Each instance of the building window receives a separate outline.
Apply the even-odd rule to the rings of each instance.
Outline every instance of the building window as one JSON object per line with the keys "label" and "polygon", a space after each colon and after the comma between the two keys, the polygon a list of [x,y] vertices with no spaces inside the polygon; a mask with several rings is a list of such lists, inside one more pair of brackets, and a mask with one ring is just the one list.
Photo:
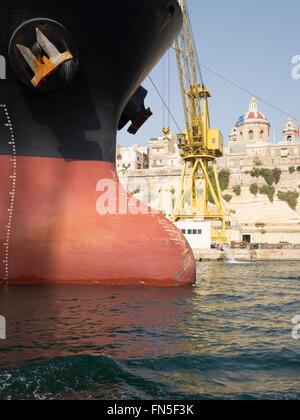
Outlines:
{"label": "building window", "polygon": [[260,132],[260,139],[263,139],[264,132],[262,129]]}
{"label": "building window", "polygon": [[184,229],[181,230],[182,234],[186,235],[184,234],[186,234],[186,230]]}
{"label": "building window", "polygon": [[288,142],[292,142],[292,137],[290,136],[288,136],[287,139]]}
{"label": "building window", "polygon": [[122,156],[120,155],[118,155],[117,158],[117,160],[122,160]]}
{"label": "building window", "polygon": [[249,140],[253,140],[254,136],[254,134],[252,130],[250,130],[249,133]]}
{"label": "building window", "polygon": [[202,235],[202,230],[199,229],[198,231],[198,235]]}
{"label": "building window", "polygon": [[188,230],[187,233],[189,235],[193,234],[192,233],[192,230]]}
{"label": "building window", "polygon": [[242,237],[242,241],[250,244],[251,242],[251,235],[243,235]]}
{"label": "building window", "polygon": [[197,230],[193,230],[193,235],[196,235],[197,234]]}

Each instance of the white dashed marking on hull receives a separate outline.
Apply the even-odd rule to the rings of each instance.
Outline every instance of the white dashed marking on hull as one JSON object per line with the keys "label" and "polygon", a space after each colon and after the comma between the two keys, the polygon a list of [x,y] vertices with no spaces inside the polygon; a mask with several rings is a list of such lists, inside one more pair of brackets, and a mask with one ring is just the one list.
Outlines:
{"label": "white dashed marking on hull", "polygon": [[9,279],[9,247],[11,236],[12,225],[14,212],[15,199],[16,189],[17,167],[16,145],[13,127],[7,107],[5,104],[0,104],[0,111],[4,113],[5,127],[9,133],[9,140],[8,144],[9,148],[10,163],[9,168],[9,197],[8,220],[6,227],[5,225],[6,235],[5,242],[3,243],[4,251],[4,258],[2,262],[4,267],[4,275],[2,280],[7,283]]}

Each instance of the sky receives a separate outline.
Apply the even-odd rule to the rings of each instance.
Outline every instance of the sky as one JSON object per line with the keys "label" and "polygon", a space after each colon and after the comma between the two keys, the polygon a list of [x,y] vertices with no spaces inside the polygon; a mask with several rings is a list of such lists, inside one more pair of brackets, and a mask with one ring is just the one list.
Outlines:
{"label": "sky", "polygon": [[[251,0],[251,2],[243,2],[236,0],[211,0],[207,1],[197,0],[187,0],[199,62],[209,67],[246,89],[286,112],[300,121],[300,80],[295,80],[292,76],[292,71],[295,66],[292,62],[293,57],[299,55],[300,64],[300,0],[287,0],[283,1],[273,0]],[[231,85],[206,69],[202,68],[204,80],[212,95],[209,104],[212,127],[221,129],[226,143],[230,131],[239,117],[247,111],[251,96]],[[118,133],[118,144],[125,146],[133,144],[147,145],[150,138],[162,137],[163,121],[163,108],[161,100],[148,78],[142,84],[149,92],[145,102],[146,107],[150,107],[154,114],[134,137],[127,132],[127,127]],[[180,128],[185,129],[184,117],[179,84],[178,72],[174,52],[171,48],[170,57],[170,108]],[[259,101],[258,109],[265,114],[271,125],[271,142],[275,132],[276,142],[281,141],[283,127],[287,121],[287,116]],[[149,74],[159,90],[163,92],[163,59],[167,67],[167,54]],[[171,120],[170,127],[172,131],[177,133],[178,129]],[[296,121],[297,127],[300,122]]]}

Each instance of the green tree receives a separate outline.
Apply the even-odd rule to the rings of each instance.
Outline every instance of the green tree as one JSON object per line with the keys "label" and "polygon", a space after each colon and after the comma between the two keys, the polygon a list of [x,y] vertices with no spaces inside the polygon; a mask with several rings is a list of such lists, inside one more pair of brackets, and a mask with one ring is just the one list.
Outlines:
{"label": "green tree", "polygon": [[225,194],[224,196],[223,194],[223,199],[227,202],[229,203],[233,197],[233,196],[229,194]]}
{"label": "green tree", "polygon": [[[230,178],[231,173],[230,170],[221,170],[218,174],[218,178],[220,186],[221,191],[225,191],[228,187],[229,186]],[[217,188],[213,168],[211,167],[208,168],[208,173],[210,181],[215,192],[217,195]],[[214,204],[214,201],[210,190],[208,193],[208,199],[210,203]]]}
{"label": "green tree", "polygon": [[274,200],[275,191],[275,188],[272,186],[268,185],[264,185],[259,189],[259,193],[263,195],[267,195],[269,199],[269,200],[272,204]]}
{"label": "green tree", "polygon": [[228,186],[229,186],[230,178],[231,173],[230,170],[226,169],[222,170],[221,170],[218,175],[221,191],[223,191],[227,190]]}
{"label": "green tree", "polygon": [[258,184],[256,183],[254,183],[250,185],[249,189],[251,193],[252,194],[256,196],[258,194],[259,190]]}
{"label": "green tree", "polygon": [[233,187],[233,192],[237,195],[235,196],[240,196],[241,194],[241,185],[236,185]]}
{"label": "green tree", "polygon": [[258,166],[262,166],[263,164],[260,159],[255,159],[253,162],[254,165]]}
{"label": "green tree", "polygon": [[250,173],[252,177],[254,177],[259,178],[261,175],[261,169],[257,168],[253,168]]}
{"label": "green tree", "polygon": [[265,180],[267,184],[271,186],[274,182],[274,180],[273,173],[271,169],[265,169],[265,168],[261,170],[261,175]]}
{"label": "green tree", "polygon": [[272,171],[275,184],[278,185],[279,182],[281,177],[281,173],[282,173],[281,169],[278,168],[274,168]]}
{"label": "green tree", "polygon": [[264,178],[267,184],[271,186],[274,182],[275,181],[274,177],[273,172],[271,169],[261,168],[253,168],[253,169],[250,173],[252,177],[254,177],[259,178],[260,176]]}
{"label": "green tree", "polygon": [[296,171],[295,166],[291,166],[290,168],[289,166],[289,170],[290,174],[292,174]]}
{"label": "green tree", "polygon": [[[217,189],[215,179],[214,172],[212,168],[213,167],[209,167],[208,169],[208,173],[210,181],[212,185],[214,192],[217,193]],[[208,193],[208,199],[211,204],[215,204],[210,190],[209,188]]]}
{"label": "green tree", "polygon": [[299,193],[291,191],[285,192],[279,191],[277,195],[279,200],[287,202],[290,208],[294,210],[296,210],[297,205],[298,203]]}

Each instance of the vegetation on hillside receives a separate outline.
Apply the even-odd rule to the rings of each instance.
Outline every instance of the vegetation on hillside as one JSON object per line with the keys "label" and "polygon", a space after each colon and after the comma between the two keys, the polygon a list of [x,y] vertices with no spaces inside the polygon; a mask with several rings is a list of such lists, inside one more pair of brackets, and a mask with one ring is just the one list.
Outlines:
{"label": "vegetation on hillside", "polygon": [[[223,192],[227,189],[229,185],[231,172],[227,169],[225,169],[220,171],[219,170],[218,177],[221,191]],[[217,189],[214,174],[212,167],[209,167],[209,178],[213,188],[216,193],[217,193]],[[210,203],[214,204],[214,201],[211,193],[209,190],[208,194],[208,198]]]}
{"label": "vegetation on hillside", "polygon": [[131,195],[135,195],[140,193],[141,191],[140,187],[138,187],[133,191],[132,190]]}
{"label": "vegetation on hillside", "polygon": [[232,200],[233,196],[229,194],[225,194],[224,196],[223,194],[223,198],[227,203],[228,201],[228,203]]}
{"label": "vegetation on hillside", "polygon": [[[271,203],[274,203],[275,189],[273,184],[278,185],[280,181],[282,173],[282,170],[278,168],[274,168],[273,170],[266,168],[261,168],[255,167],[248,173],[254,178],[262,177],[266,181],[265,185],[260,186],[256,183],[252,183],[249,187],[250,192],[255,196],[259,193],[262,195],[266,195]],[[298,203],[299,193],[291,191],[285,192],[279,191],[277,195],[279,200],[287,202],[291,209],[295,210]],[[221,191],[227,190],[230,182],[230,178],[231,174],[230,170],[223,169],[218,174]],[[209,171],[209,177],[215,192],[217,191],[212,168],[210,166]],[[235,185],[232,189],[234,194],[239,197],[242,191],[241,185]],[[296,172],[300,172],[300,167],[291,166],[288,171],[292,174]],[[233,197],[231,194],[224,194],[223,199],[229,203]],[[210,203],[214,203],[211,193],[208,193]],[[298,187],[300,190],[300,185]]]}
{"label": "vegetation on hillside", "polygon": [[295,166],[291,166],[290,168],[289,166],[289,170],[290,174],[292,174],[297,171],[296,170]]}
{"label": "vegetation on hillside", "polygon": [[252,177],[254,177],[259,178],[260,176],[264,178],[267,184],[271,186],[275,181],[274,177],[273,172],[271,169],[261,168],[253,168],[253,169],[250,173]]}
{"label": "vegetation on hillside", "polygon": [[274,168],[272,171],[272,172],[274,179],[275,184],[276,184],[277,186],[280,181],[282,172],[281,169],[278,168]]}
{"label": "vegetation on hillside", "polygon": [[265,227],[265,223],[261,222],[258,222],[254,225],[258,228],[264,228]]}
{"label": "vegetation on hillside", "polygon": [[229,185],[230,179],[230,170],[228,170],[224,169],[219,172],[218,175],[221,191],[226,191]]}
{"label": "vegetation on hillside", "polygon": [[240,196],[241,194],[241,185],[235,185],[233,188],[233,192],[234,192],[236,196]]}
{"label": "vegetation on hillside", "polygon": [[267,195],[269,199],[269,200],[272,204],[274,202],[275,188],[272,186],[268,185],[264,185],[260,187],[259,192],[259,193],[263,195]]}
{"label": "vegetation on hillside", "polygon": [[254,165],[258,166],[262,166],[263,164],[261,160],[259,159],[255,159],[253,162]]}
{"label": "vegetation on hillside", "polygon": [[257,196],[257,195],[259,191],[259,187],[257,183],[254,183],[250,185],[249,188],[249,189],[251,193],[252,194],[256,196]]}
{"label": "vegetation on hillside", "polygon": [[296,210],[297,205],[298,203],[299,193],[291,191],[285,192],[279,191],[277,195],[279,200],[287,202],[290,208],[294,210]]}

